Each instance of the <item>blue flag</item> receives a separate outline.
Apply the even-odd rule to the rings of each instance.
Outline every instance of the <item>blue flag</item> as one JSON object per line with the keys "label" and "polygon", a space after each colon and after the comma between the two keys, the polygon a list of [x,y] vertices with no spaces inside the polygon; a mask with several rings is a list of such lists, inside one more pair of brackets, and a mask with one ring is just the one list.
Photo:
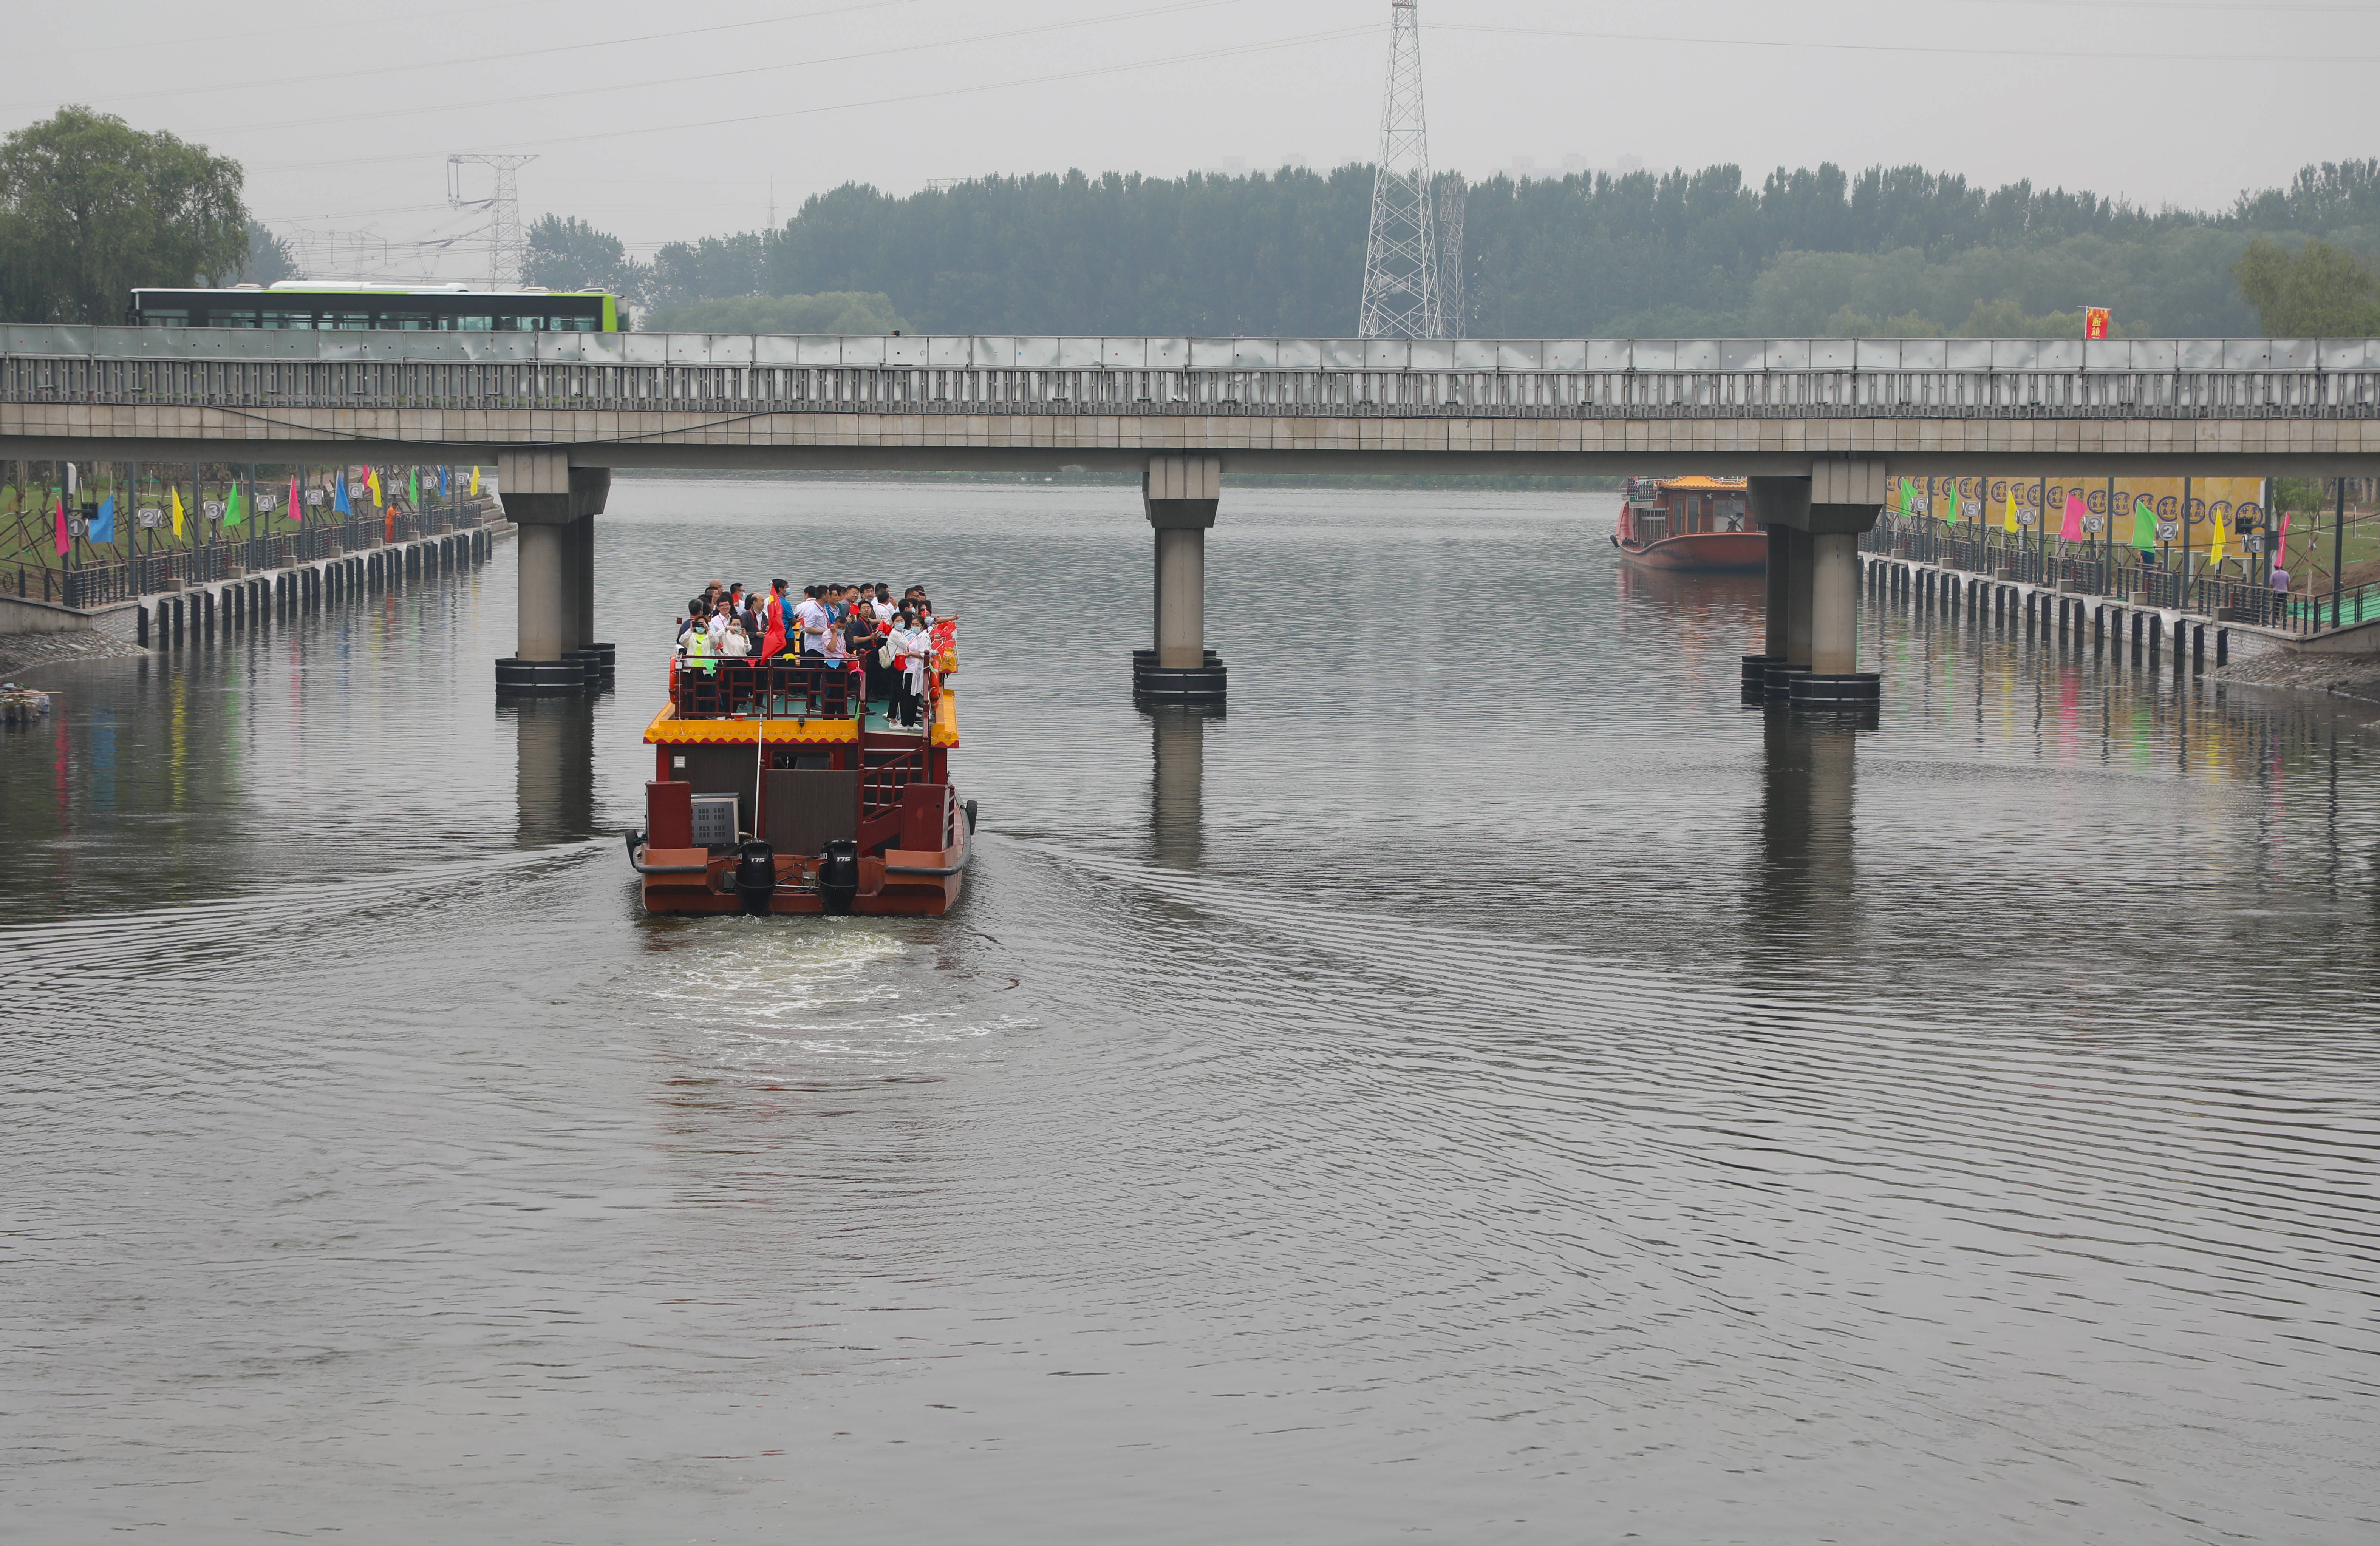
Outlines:
{"label": "blue flag", "polygon": [[442,465],[439,469],[439,493],[441,498],[448,497],[449,489],[449,468]]}
{"label": "blue flag", "polygon": [[112,495],[102,501],[89,529],[89,539],[94,543],[114,543],[115,500]]}
{"label": "blue flag", "polygon": [[352,514],[345,472],[342,468],[337,476],[334,491],[334,509],[343,514]]}

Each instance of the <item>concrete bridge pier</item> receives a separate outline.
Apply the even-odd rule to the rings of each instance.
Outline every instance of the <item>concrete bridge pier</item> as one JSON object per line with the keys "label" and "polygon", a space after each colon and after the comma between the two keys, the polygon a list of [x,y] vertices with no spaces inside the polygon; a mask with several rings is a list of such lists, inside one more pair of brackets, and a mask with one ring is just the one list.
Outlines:
{"label": "concrete bridge pier", "polygon": [[611,646],[592,643],[592,518],[602,512],[610,485],[609,468],[569,467],[565,452],[504,453],[499,461],[500,495],[507,518],[517,526],[516,654],[495,662],[498,691],[538,694],[577,692],[606,682]]}
{"label": "concrete bridge pier", "polygon": [[1145,702],[1221,704],[1227,695],[1226,669],[1204,641],[1205,536],[1214,524],[1220,501],[1220,461],[1213,455],[1164,455],[1151,456],[1143,481],[1144,510],[1154,534],[1154,647],[1134,653],[1135,698]]}
{"label": "concrete bridge pier", "polygon": [[[1886,496],[1886,470],[1882,463],[1829,462],[1817,465],[1811,478],[1755,477],[1749,480],[1750,513],[1769,533],[1769,565],[1767,628],[1762,670],[1764,697],[1804,708],[1872,708],[1880,697],[1880,677],[1857,670],[1857,625],[1862,577],[1858,537],[1872,527]],[[1746,658],[1747,685],[1753,658]]]}

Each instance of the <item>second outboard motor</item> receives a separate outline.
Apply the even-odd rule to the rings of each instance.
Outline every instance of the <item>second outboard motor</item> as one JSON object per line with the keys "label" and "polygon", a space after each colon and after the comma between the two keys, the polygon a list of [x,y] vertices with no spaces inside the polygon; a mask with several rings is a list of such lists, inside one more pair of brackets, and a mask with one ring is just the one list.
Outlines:
{"label": "second outboard motor", "polygon": [[764,841],[747,840],[739,845],[736,862],[733,871],[734,885],[747,915],[762,915],[768,913],[777,880],[772,846]]}
{"label": "second outboard motor", "polygon": [[820,859],[818,882],[826,912],[849,913],[859,884],[856,842],[851,839],[835,839],[829,842]]}

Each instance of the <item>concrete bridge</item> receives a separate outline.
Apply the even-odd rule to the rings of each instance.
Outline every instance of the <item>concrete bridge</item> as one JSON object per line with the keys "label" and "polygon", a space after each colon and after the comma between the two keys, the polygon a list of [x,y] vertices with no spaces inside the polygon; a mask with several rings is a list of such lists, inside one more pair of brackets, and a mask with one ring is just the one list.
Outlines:
{"label": "concrete bridge", "polygon": [[1705,473],[1753,477],[1752,514],[1772,529],[1772,591],[1797,622],[1788,633],[1818,676],[1851,676],[1859,534],[1872,525],[1890,476],[1952,473],[2380,476],[2380,340],[1401,340],[284,332],[15,326],[0,329],[0,455],[38,460],[494,461],[507,513],[522,525],[520,635],[498,679],[522,688],[576,682],[572,653],[591,647],[591,527],[615,467],[1018,470],[1074,466],[1139,470],[1155,541],[1157,637],[1140,683],[1162,693],[1221,694],[1202,637],[1204,542],[1230,471],[1578,474]]}

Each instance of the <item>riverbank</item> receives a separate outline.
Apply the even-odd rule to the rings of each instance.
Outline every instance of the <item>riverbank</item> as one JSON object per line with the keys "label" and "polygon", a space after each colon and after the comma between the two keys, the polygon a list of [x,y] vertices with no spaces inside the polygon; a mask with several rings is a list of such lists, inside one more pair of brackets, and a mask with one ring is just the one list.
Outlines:
{"label": "riverbank", "polygon": [[150,653],[129,636],[120,636],[106,628],[84,631],[0,634],[0,677],[12,677],[45,665],[96,659],[141,657]]}

